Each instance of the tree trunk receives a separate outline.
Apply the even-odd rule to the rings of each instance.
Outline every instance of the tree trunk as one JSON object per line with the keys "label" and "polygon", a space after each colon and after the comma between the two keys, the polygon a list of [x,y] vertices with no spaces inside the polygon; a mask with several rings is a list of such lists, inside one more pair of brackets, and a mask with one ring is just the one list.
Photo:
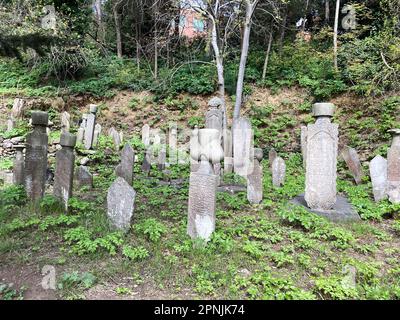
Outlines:
{"label": "tree trunk", "polygon": [[218,43],[218,38],[216,22],[214,18],[211,18],[212,29],[211,32],[211,44],[213,48],[215,56],[216,62],[217,71],[218,79],[218,89],[220,98],[222,101],[223,123],[224,130],[227,128],[227,115],[225,99],[225,86],[224,73],[223,58],[220,51]]}
{"label": "tree trunk", "polygon": [[102,7],[101,0],[95,0],[95,1],[94,5],[96,10],[96,14],[97,30],[97,40],[103,43],[105,42],[105,33],[103,21],[102,16]]}
{"label": "tree trunk", "polygon": [[158,77],[158,32],[157,28],[158,16],[158,0],[155,0],[154,5],[154,79],[157,79]]}
{"label": "tree trunk", "polygon": [[336,3],[335,19],[334,26],[334,37],[333,41],[334,61],[334,67],[337,72],[338,70],[338,56],[337,58],[338,52],[338,44],[337,40],[338,34],[339,14],[340,8],[340,0],[337,0]]}
{"label": "tree trunk", "polygon": [[279,55],[281,55],[282,51],[283,44],[286,30],[287,19],[288,13],[288,9],[287,5],[285,5],[283,15],[283,17],[281,29],[279,41]]}
{"label": "tree trunk", "polygon": [[272,30],[269,37],[269,40],[266,55],[264,65],[263,67],[262,82],[264,82],[266,77],[266,74],[268,66],[269,59],[271,47],[273,39],[272,32]]}
{"label": "tree trunk", "polygon": [[330,19],[330,4],[329,0],[325,0],[325,22],[328,23]]}
{"label": "tree trunk", "polygon": [[118,58],[122,58],[122,40],[121,33],[120,18],[118,12],[118,7],[119,3],[115,3],[113,6],[113,11],[115,26],[116,32],[116,36],[117,54]]}
{"label": "tree trunk", "polygon": [[247,60],[248,56],[250,35],[251,31],[252,17],[257,1],[251,4],[249,0],[246,3],[246,14],[244,26],[243,37],[243,42],[240,62],[239,69],[237,84],[236,93],[236,98],[234,110],[234,119],[238,119],[240,115],[240,111],[243,101],[243,95],[244,79]]}

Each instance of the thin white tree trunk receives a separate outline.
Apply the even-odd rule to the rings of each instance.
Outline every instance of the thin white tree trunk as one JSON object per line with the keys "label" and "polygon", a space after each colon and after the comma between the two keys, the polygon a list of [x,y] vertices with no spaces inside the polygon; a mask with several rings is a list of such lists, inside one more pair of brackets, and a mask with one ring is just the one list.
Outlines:
{"label": "thin white tree trunk", "polygon": [[118,13],[118,3],[115,3],[113,7],[113,12],[115,25],[116,33],[116,34],[117,54],[118,58],[122,58],[122,43],[121,30],[120,21]]}
{"label": "thin white tree trunk", "polygon": [[333,43],[334,49],[333,47],[334,55],[334,67],[337,72],[338,70],[338,43],[337,39],[338,35],[339,14],[340,8],[340,0],[337,0],[336,3],[335,17],[334,28],[334,36]]}
{"label": "thin white tree trunk", "polygon": [[330,18],[330,4],[329,0],[325,0],[325,22],[329,22]]}
{"label": "thin white tree trunk", "polygon": [[266,76],[266,74],[268,66],[270,53],[271,48],[272,44],[273,37],[271,31],[269,38],[269,40],[266,55],[263,68],[262,80],[264,83]]}
{"label": "thin white tree trunk", "polygon": [[243,38],[243,42],[240,62],[239,69],[237,84],[236,93],[236,98],[234,110],[234,119],[239,118],[240,114],[240,110],[242,105],[243,99],[243,95],[244,79],[247,60],[249,48],[249,42],[251,30],[252,18],[255,7],[259,1],[250,2],[250,0],[246,0],[246,13],[244,27]]}

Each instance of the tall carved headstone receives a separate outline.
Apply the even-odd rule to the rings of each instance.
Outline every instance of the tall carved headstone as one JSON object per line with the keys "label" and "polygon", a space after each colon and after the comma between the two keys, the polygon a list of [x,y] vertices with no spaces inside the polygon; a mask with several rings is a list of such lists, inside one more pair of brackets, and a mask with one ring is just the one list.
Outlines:
{"label": "tall carved headstone", "polygon": [[388,183],[388,192],[389,200],[393,203],[400,203],[400,129],[393,129],[389,131],[392,133],[393,137],[392,143],[390,148],[388,152],[388,157],[387,161],[388,167],[388,177],[387,175]]}
{"label": "tall carved headstone", "polygon": [[136,193],[134,189],[128,184],[124,178],[118,177],[110,187],[108,191],[107,198],[107,214],[111,224],[116,229],[126,232],[130,229],[131,221],[134,211],[134,205]]}
{"label": "tall carved headstone", "polygon": [[216,197],[218,178],[214,173],[211,163],[217,163],[223,159],[223,151],[219,137],[219,132],[215,129],[201,129],[198,133],[198,143],[191,142],[191,157],[196,160],[200,160],[200,168],[195,172],[191,172],[190,176],[189,185],[188,223],[187,230],[188,235],[193,239],[200,238],[207,242],[210,238],[215,229],[215,219]]}
{"label": "tall carved headstone", "polygon": [[263,197],[263,173],[262,166],[260,163],[263,157],[262,149],[256,148],[254,151],[254,157],[255,155],[253,171],[247,176],[247,198],[250,203],[254,204],[258,204],[262,201]]}
{"label": "tall carved headstone", "polygon": [[69,200],[72,196],[73,185],[75,157],[74,152],[74,148],[76,144],[76,136],[67,132],[61,134],[60,140],[60,144],[63,148],[57,152],[56,159],[56,165],[54,183],[54,196],[61,200],[67,210]]}
{"label": "tall carved headstone", "polygon": [[35,201],[40,199],[44,196],[46,178],[47,166],[48,138],[46,131],[48,123],[48,112],[36,111],[32,113],[32,119],[33,131],[27,135],[26,142],[25,167],[25,186],[28,196]]}
{"label": "tall carved headstone", "polygon": [[286,166],[285,162],[282,158],[278,156],[273,160],[272,167],[272,178],[273,184],[275,187],[279,187],[283,186],[285,180],[286,174]]}
{"label": "tall carved headstone", "polygon": [[387,177],[387,160],[378,154],[370,163],[370,175],[372,183],[374,199],[377,202],[387,198],[387,182],[388,184]]}
{"label": "tall carved headstone", "polygon": [[[222,111],[218,108],[221,106],[222,102],[220,98],[216,97],[215,97],[210,100],[208,104],[209,108],[206,114],[205,119],[205,128],[208,129],[214,129],[218,130],[219,134],[219,138],[221,141],[222,137],[223,121],[223,116]],[[214,167],[214,171],[217,176],[221,175],[220,174],[221,167],[220,163],[216,163],[213,167]]]}
{"label": "tall carved headstone", "polygon": [[333,208],[336,202],[337,191],[336,189],[337,167],[338,139],[338,125],[330,123],[336,107],[330,103],[318,103],[313,105],[313,114],[316,119],[315,124],[309,124],[307,128],[307,150],[305,200],[309,208],[316,210],[329,210]]}
{"label": "tall carved headstone", "polygon": [[23,150],[26,147],[23,145],[17,145],[15,146],[14,146],[16,150],[16,156],[13,163],[13,183],[16,185],[24,185],[25,173],[25,168]]}
{"label": "tall carved headstone", "polygon": [[129,185],[132,185],[133,179],[133,169],[135,157],[135,153],[132,147],[127,143],[122,150],[121,155],[121,163],[117,166],[116,171],[116,175],[125,179]]}
{"label": "tall carved headstone", "polygon": [[253,170],[254,149],[253,142],[253,133],[249,119],[243,118],[239,118],[234,120],[233,125],[233,143],[234,165],[234,172],[239,175],[245,177]]}
{"label": "tall carved headstone", "polygon": [[92,148],[94,133],[96,121],[97,105],[93,104],[89,106],[90,110],[90,112],[87,116],[84,137],[84,145],[87,150],[88,150]]}
{"label": "tall carved headstone", "polygon": [[301,150],[303,159],[303,163],[304,169],[306,166],[307,148],[307,128],[306,126],[302,126],[301,129]]}
{"label": "tall carved headstone", "polygon": [[356,150],[350,147],[346,146],[341,150],[341,154],[347,165],[357,185],[361,184],[363,175],[361,163],[358,155]]}

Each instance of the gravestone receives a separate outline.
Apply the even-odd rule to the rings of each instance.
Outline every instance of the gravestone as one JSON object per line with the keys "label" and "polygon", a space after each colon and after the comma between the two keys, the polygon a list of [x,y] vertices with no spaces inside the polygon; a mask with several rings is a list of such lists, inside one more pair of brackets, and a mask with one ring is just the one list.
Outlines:
{"label": "gravestone", "polygon": [[15,120],[23,118],[24,111],[25,107],[25,100],[18,98],[17,97],[14,101],[13,106],[11,112],[11,116],[13,120]]}
{"label": "gravestone", "polygon": [[93,104],[89,106],[90,110],[90,112],[87,116],[84,135],[84,143],[85,149],[89,150],[90,149],[92,148],[94,133],[96,121],[97,105]]}
{"label": "gravestone", "polygon": [[84,186],[87,186],[91,188],[93,187],[93,177],[89,170],[86,166],[82,166],[82,165],[78,167],[75,173],[75,178],[78,188],[80,188]]}
{"label": "gravestone", "polygon": [[272,169],[272,165],[274,161],[277,157],[278,155],[275,149],[273,148],[271,148],[269,152],[269,156],[268,157],[269,161],[269,165],[270,169]]}
{"label": "gravestone", "polygon": [[71,118],[69,113],[65,111],[61,114],[61,126],[62,132],[69,132],[70,130],[70,118]]}
{"label": "gravestone", "polygon": [[142,141],[145,147],[149,146],[150,144],[150,126],[147,124],[145,124],[142,128]]}
{"label": "gravestone", "polygon": [[336,107],[330,103],[318,103],[313,105],[313,114],[316,119],[315,124],[309,124],[307,128],[307,151],[305,199],[309,207],[314,210],[329,210],[333,208],[336,202],[337,191],[336,190],[338,139],[338,125],[330,123]]}
{"label": "gravestone", "polygon": [[82,122],[81,125],[78,130],[77,133],[77,144],[83,144],[84,134],[84,130]]}
{"label": "gravestone", "polygon": [[117,166],[116,171],[116,175],[125,179],[129,185],[132,185],[133,179],[133,169],[135,157],[135,153],[133,149],[129,144],[125,144],[124,148],[122,149],[121,156],[121,163]]}
{"label": "gravestone", "polygon": [[134,205],[136,193],[134,189],[128,184],[124,178],[118,177],[109,188],[107,196],[107,214],[111,224],[116,229],[126,232],[130,229],[131,221],[134,211]]}
{"label": "gravestone", "polygon": [[223,130],[223,134],[224,164],[224,173],[229,174],[233,172],[233,166],[232,147],[233,149],[232,142],[232,133],[230,130],[226,129],[227,130]]}
{"label": "gravestone", "polygon": [[302,126],[301,129],[301,149],[303,161],[303,165],[305,169],[306,166],[307,148],[307,128],[306,126]]}
{"label": "gravestone", "polygon": [[378,154],[370,163],[370,175],[372,183],[374,199],[377,202],[387,198],[387,175],[388,171],[387,167],[387,160]]}
{"label": "gravestone", "polygon": [[165,169],[166,163],[166,150],[164,146],[159,152],[158,157],[158,169],[161,171]]}
{"label": "gravestone", "polygon": [[32,119],[33,131],[27,135],[26,142],[25,167],[25,187],[27,194],[31,200],[35,201],[40,199],[44,196],[46,178],[47,166],[48,138],[46,131],[48,123],[48,112],[36,111],[32,113]]}
{"label": "gravestone", "polygon": [[254,204],[258,204],[262,201],[263,197],[263,173],[262,166],[260,163],[263,157],[262,149],[256,148],[254,151],[254,165],[253,170],[247,177],[247,198],[250,203]]}
{"label": "gravestone", "polygon": [[54,189],[53,187],[54,196],[61,200],[64,205],[65,209],[67,210],[69,200],[72,196],[73,185],[74,169],[75,157],[74,152],[74,148],[76,144],[76,136],[67,132],[61,134],[60,140],[60,144],[63,148],[57,152],[56,157],[56,166],[54,182]]}
{"label": "gravestone", "polygon": [[119,150],[121,143],[121,138],[117,130],[113,127],[109,129],[108,134],[112,139],[115,146],[116,150]]}
{"label": "gravestone", "polygon": [[141,168],[142,171],[147,175],[149,174],[151,167],[151,158],[150,151],[148,148],[145,152],[143,162]]}
{"label": "gravestone", "polygon": [[24,161],[23,149],[26,147],[23,145],[15,145],[14,147],[16,150],[16,156],[13,163],[13,184],[18,185],[24,185],[25,175],[25,169],[24,165],[25,159]]}
{"label": "gravestone", "polygon": [[393,136],[392,144],[388,152],[388,157],[387,161],[388,167],[388,173],[387,177],[388,181],[388,191],[389,201],[395,204],[400,203],[400,129],[393,129],[389,131]]}
{"label": "gravestone", "polygon": [[99,138],[102,130],[102,126],[100,124],[96,124],[95,127],[94,135],[93,140],[93,147],[96,147],[98,143]]}
{"label": "gravestone", "polygon": [[286,166],[285,161],[279,156],[274,159],[272,166],[272,178],[273,184],[275,187],[279,187],[283,186],[285,180],[286,172]]}
{"label": "gravestone", "polygon": [[219,131],[222,135],[223,123],[223,115],[221,110],[219,109],[222,104],[221,98],[215,97],[209,101],[208,106],[209,108],[206,114],[205,119],[205,128],[210,129],[215,129]]}
{"label": "gravestone", "polygon": [[197,126],[192,130],[191,134],[190,143],[190,170],[191,172],[195,172],[198,170],[200,166],[200,162],[198,158],[198,151],[200,147],[198,133],[199,135],[199,130]]}
{"label": "gravestone", "polygon": [[245,177],[253,170],[254,149],[253,144],[253,133],[250,122],[248,119],[240,117],[240,118],[234,120],[233,125],[233,143],[234,165],[234,172],[239,175]]}
{"label": "gravestone", "polygon": [[347,146],[346,146],[342,149],[341,153],[342,157],[346,163],[357,185],[361,184],[363,175],[361,163],[359,159],[359,157],[356,150]]}
{"label": "gravestone", "polygon": [[188,234],[193,240],[198,238],[208,242],[211,236],[215,229],[215,221],[216,197],[218,178],[214,173],[211,163],[217,163],[222,160],[224,155],[220,139],[220,132],[215,129],[202,129],[198,131],[198,138],[199,140],[197,144],[191,141],[191,146],[190,155],[196,160],[200,160],[200,164],[199,169],[195,172],[191,172],[189,182],[188,224],[187,229]]}

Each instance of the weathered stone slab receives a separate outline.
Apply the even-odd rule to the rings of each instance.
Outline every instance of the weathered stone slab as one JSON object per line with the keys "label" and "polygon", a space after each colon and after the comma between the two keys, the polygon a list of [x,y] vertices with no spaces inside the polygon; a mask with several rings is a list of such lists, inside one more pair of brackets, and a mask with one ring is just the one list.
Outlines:
{"label": "weathered stone slab", "polygon": [[380,201],[387,198],[387,182],[388,184],[387,177],[387,160],[378,154],[370,163],[370,174],[372,183],[374,198],[376,202]]}
{"label": "weathered stone slab", "polygon": [[307,128],[306,126],[302,126],[301,129],[301,150],[303,159],[303,163],[304,169],[306,166],[307,148]]}
{"label": "weathered stone slab", "polygon": [[286,172],[286,166],[285,162],[282,158],[278,156],[273,162],[272,167],[272,178],[273,184],[275,187],[279,187],[283,186],[285,180]]}
{"label": "weathered stone slab", "polygon": [[234,172],[239,175],[245,177],[253,170],[254,149],[253,142],[253,131],[249,120],[245,118],[239,118],[233,121],[233,142],[234,164]]}
{"label": "weathered stone slab", "polygon": [[356,150],[348,146],[344,146],[341,151],[342,158],[343,158],[347,165],[357,185],[361,184],[363,176],[363,173],[361,163],[358,155]]}
{"label": "weathered stone slab", "polygon": [[388,165],[388,191],[389,201],[395,204],[400,203],[400,129],[393,129],[389,131],[393,134],[393,138],[391,146],[388,152],[388,157],[387,161]]}
{"label": "weathered stone slab", "polygon": [[221,99],[220,99],[216,97],[210,100],[208,104],[209,108],[206,114],[205,119],[205,128],[210,129],[215,129],[221,132],[222,134],[223,124],[223,116],[222,111],[218,108],[220,107],[222,103]]}
{"label": "weathered stone slab", "polygon": [[94,135],[93,140],[93,145],[91,146],[95,147],[97,146],[100,135],[102,130],[102,126],[100,124],[96,124],[95,127]]}
{"label": "weathered stone slab", "polygon": [[131,224],[131,220],[134,212],[134,206],[136,193],[134,189],[128,184],[124,178],[118,177],[111,186],[108,191],[107,198],[107,214],[110,220],[111,225],[115,228],[119,230],[125,231],[125,232],[129,230]]}
{"label": "weathered stone slab", "polygon": [[258,204],[262,201],[263,197],[263,174],[262,165],[259,163],[262,159],[262,150],[258,148],[254,151],[255,156],[253,170],[247,177],[247,198],[250,203],[254,204]]}
{"label": "weathered stone slab", "polygon": [[166,165],[166,150],[167,149],[163,148],[159,151],[158,158],[158,169],[161,171],[165,169]]}
{"label": "weathered stone slab", "polygon": [[334,104],[324,104],[315,104],[313,108],[314,115],[317,119],[315,124],[308,124],[306,176],[305,199],[309,207],[314,210],[328,210],[332,209],[336,202],[337,155],[338,145],[338,125],[330,123],[335,109]]}
{"label": "weathered stone slab", "polygon": [[78,130],[77,133],[77,144],[83,144],[84,134],[84,128],[82,127],[82,123],[81,126]]}
{"label": "weathered stone slab", "polygon": [[149,174],[151,167],[151,159],[150,150],[146,150],[145,153],[143,161],[141,168],[142,170],[146,175]]}
{"label": "weathered stone slab", "polygon": [[91,188],[93,187],[93,177],[89,170],[86,166],[79,166],[76,171],[75,175],[75,179],[78,187],[80,188],[84,186],[87,186]]}
{"label": "weathered stone slab", "polygon": [[146,147],[150,145],[150,126],[147,124],[145,124],[142,128],[142,141],[145,146]]}
{"label": "weathered stone slab", "polygon": [[92,148],[94,133],[96,121],[96,117],[97,107],[96,105],[90,105],[90,112],[87,116],[84,137],[84,145],[87,150],[91,149]]}
{"label": "weathered stone slab", "polygon": [[71,134],[65,131],[61,136],[60,140],[60,144],[63,148],[57,152],[56,157],[56,167],[54,181],[54,189],[53,187],[54,196],[61,200],[66,210],[68,207],[68,202],[72,195],[73,188],[74,168],[75,160],[74,149],[76,142],[76,136]]}
{"label": "weathered stone slab", "polygon": [[133,169],[135,157],[135,153],[133,149],[129,144],[125,144],[124,148],[122,149],[121,156],[121,162],[116,169],[116,175],[123,178],[127,181],[129,185],[132,185],[133,179]]}
{"label": "weathered stone slab", "polygon": [[117,150],[119,150],[121,143],[121,138],[117,130],[113,127],[109,129],[108,134],[112,139],[115,146]]}
{"label": "weathered stone slab", "polygon": [[271,148],[269,152],[269,157],[268,155],[270,169],[272,169],[272,165],[274,161],[278,156],[278,155],[275,149],[273,148]]}
{"label": "weathered stone slab", "polygon": [[230,130],[226,129],[227,130],[223,130],[223,139],[224,159],[224,173],[229,174],[233,172],[233,166],[234,162],[232,154],[233,145],[232,144],[232,133]]}
{"label": "weathered stone slab", "polygon": [[63,132],[69,132],[70,130],[70,121],[71,117],[69,113],[65,111],[61,114],[61,128]]}
{"label": "weathered stone slab", "polygon": [[190,173],[189,190],[188,221],[187,232],[192,239],[200,238],[206,242],[210,240],[212,234],[215,230],[215,212],[216,204],[217,176],[213,174],[213,170],[210,163],[207,161],[203,160],[198,171]]}
{"label": "weathered stone slab", "polygon": [[14,120],[23,118],[24,113],[25,109],[25,100],[24,100],[20,98],[16,98],[13,103],[13,106],[11,112],[11,118]]}
{"label": "weathered stone slab", "polygon": [[48,123],[48,116],[47,112],[37,111],[32,113],[32,119],[33,131],[27,135],[26,142],[25,169],[25,185],[26,191],[31,200],[35,201],[41,199],[44,195],[46,179],[47,165],[48,137],[46,133],[46,127]]}
{"label": "weathered stone slab", "polygon": [[23,145],[18,145],[14,146],[16,150],[16,156],[13,163],[13,184],[18,185],[24,185],[25,177],[25,162],[23,153],[23,149],[26,147]]}
{"label": "weathered stone slab", "polygon": [[340,223],[352,222],[356,222],[362,220],[358,214],[346,198],[339,195],[336,197],[336,201],[331,210],[313,210],[309,208],[307,203],[304,198],[304,195],[300,195],[291,200],[290,202],[296,205],[300,205],[304,207],[308,211],[312,213],[316,214],[329,220],[333,222]]}

